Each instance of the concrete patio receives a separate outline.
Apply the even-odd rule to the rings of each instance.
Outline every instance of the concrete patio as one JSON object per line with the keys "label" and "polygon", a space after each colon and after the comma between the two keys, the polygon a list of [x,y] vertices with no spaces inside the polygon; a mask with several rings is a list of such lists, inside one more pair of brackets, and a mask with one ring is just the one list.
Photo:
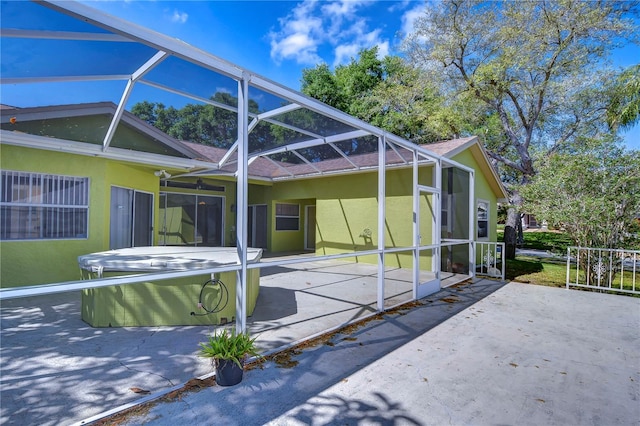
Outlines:
{"label": "concrete patio", "polygon": [[[393,422],[404,424],[640,424],[640,299],[635,298],[477,279],[473,284],[454,285],[422,301],[418,306],[384,315],[384,320],[370,320],[346,334],[335,334],[327,344],[310,347],[294,355],[289,369],[268,361],[262,368],[248,371],[242,384],[233,388],[213,387],[182,395],[179,401],[154,405],[143,417],[129,417],[128,424],[208,424],[343,424]],[[208,361],[196,356],[198,345],[213,327],[90,328],[79,319],[79,296],[63,293],[54,297],[12,300],[2,304],[1,424],[74,424],[128,403],[145,401],[212,371]],[[364,289],[375,276],[351,266],[349,271],[310,264],[305,267],[265,270],[258,307],[249,324],[263,350],[286,346],[344,322],[371,314],[373,300]],[[391,270],[385,274],[393,293],[384,296],[393,304],[410,299],[410,286],[400,272]],[[145,396],[130,391],[136,387],[152,392]]]}

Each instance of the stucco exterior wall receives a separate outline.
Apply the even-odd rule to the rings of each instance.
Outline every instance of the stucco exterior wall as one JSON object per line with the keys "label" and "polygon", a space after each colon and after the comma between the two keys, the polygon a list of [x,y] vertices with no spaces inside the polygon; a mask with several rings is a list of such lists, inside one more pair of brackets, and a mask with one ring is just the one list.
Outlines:
{"label": "stucco exterior wall", "polygon": [[[104,159],[7,145],[2,145],[0,166],[4,170],[9,170],[82,177],[89,177],[88,237],[86,239],[2,241],[0,252],[0,284],[3,288],[81,279],[77,261],[79,255],[109,249],[109,211],[111,186],[115,185],[127,188],[133,188],[154,194],[155,212],[158,205],[158,179],[153,173],[153,169],[135,166]],[[154,227],[158,226],[156,214]]]}
{"label": "stucco exterior wall", "polygon": [[[316,253],[322,255],[357,252],[376,248],[379,232],[377,227],[378,201],[378,175],[374,172],[354,174],[275,183],[271,186],[250,188],[250,203],[267,203],[270,221],[269,232],[269,251],[276,252],[301,251],[304,247],[304,236],[302,231],[305,221],[305,205],[316,203]],[[388,169],[386,184],[386,208],[385,239],[387,247],[407,247],[413,245],[413,175],[410,169]],[[491,188],[486,177],[480,172],[476,158],[468,149],[456,155],[453,159],[476,170],[474,191],[476,200],[481,199],[489,202],[489,237],[485,241],[496,241],[497,196]],[[275,202],[299,203],[301,207],[301,228],[300,232],[286,231],[275,231]],[[420,194],[420,228],[421,244],[427,245],[432,243],[432,195]],[[385,263],[389,266],[412,267],[412,254],[408,251],[386,256]],[[420,166],[419,184],[433,186],[433,166]],[[431,269],[430,250],[421,254],[421,269]],[[358,258],[359,262],[377,263],[376,256],[363,256]],[[455,248],[455,252],[462,259],[468,259],[467,249]],[[468,200],[460,200],[458,205],[468,209]],[[472,210],[476,226],[475,205]]]}
{"label": "stucco exterior wall", "polygon": [[[275,202],[292,202],[301,204],[301,229],[306,220],[304,206],[316,204],[316,252],[323,255],[363,251],[376,248],[379,233],[378,226],[378,175],[374,172],[275,183],[271,188],[262,190],[271,197],[271,212],[275,211]],[[387,171],[386,194],[386,210],[385,239],[388,247],[411,246],[413,242],[412,214],[413,210],[413,177],[411,169]],[[299,251],[304,249],[304,232],[275,231],[275,215],[270,214],[271,220],[271,251]],[[422,221],[423,241],[431,241],[431,217],[427,203],[428,197],[421,197],[421,211],[425,213]],[[388,256],[387,263],[394,266],[411,266],[411,256],[408,252]],[[419,175],[419,183],[432,186],[432,169],[424,166]],[[377,262],[375,256],[364,256],[357,259],[361,262]],[[425,259],[425,266],[431,262]],[[254,201],[259,199],[256,193]]]}

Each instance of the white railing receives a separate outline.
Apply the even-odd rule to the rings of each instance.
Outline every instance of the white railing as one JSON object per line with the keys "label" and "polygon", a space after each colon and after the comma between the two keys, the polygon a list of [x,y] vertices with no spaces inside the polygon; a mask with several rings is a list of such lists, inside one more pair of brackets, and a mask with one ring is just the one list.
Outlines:
{"label": "white railing", "polygon": [[476,271],[476,275],[488,276],[494,278],[500,278],[504,281],[505,277],[504,243],[492,242],[476,242],[476,252],[479,257],[479,262]]}
{"label": "white railing", "polygon": [[640,250],[611,249],[574,247],[567,247],[567,262],[566,285],[567,289],[571,286],[626,293],[635,294],[640,294]]}

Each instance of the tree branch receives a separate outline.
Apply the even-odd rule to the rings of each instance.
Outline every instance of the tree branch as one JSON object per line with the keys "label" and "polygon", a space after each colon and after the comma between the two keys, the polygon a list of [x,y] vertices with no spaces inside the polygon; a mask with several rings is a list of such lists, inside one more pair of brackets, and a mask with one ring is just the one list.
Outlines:
{"label": "tree branch", "polygon": [[507,159],[507,158],[492,151],[488,150],[486,150],[487,154],[492,158],[504,164],[509,167],[521,172],[522,173],[526,173],[523,167],[519,164],[511,160]]}

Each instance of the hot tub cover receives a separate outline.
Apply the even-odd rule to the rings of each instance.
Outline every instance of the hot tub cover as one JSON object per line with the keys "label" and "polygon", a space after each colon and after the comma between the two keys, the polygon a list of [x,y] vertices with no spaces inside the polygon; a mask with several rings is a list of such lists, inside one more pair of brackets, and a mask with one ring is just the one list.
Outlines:
{"label": "hot tub cover", "polygon": [[[165,271],[188,270],[238,264],[239,260],[236,247],[189,247],[167,246],[154,246],[150,247],[137,247],[105,251],[79,256],[78,262],[81,269],[93,272],[100,271],[125,272]],[[247,248],[247,263],[259,262],[262,255],[262,248]]]}

